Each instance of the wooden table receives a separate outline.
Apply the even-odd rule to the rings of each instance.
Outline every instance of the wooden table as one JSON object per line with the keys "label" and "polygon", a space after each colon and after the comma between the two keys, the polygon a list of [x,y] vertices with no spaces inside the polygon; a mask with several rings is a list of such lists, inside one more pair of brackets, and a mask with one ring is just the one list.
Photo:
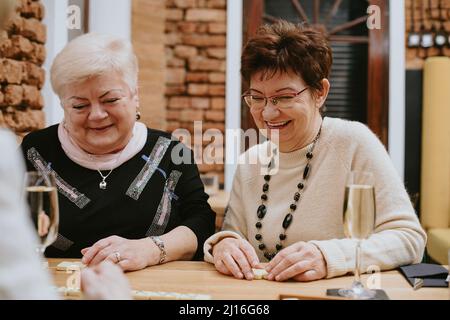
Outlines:
{"label": "wooden table", "polygon": [[[151,267],[135,272],[126,273],[133,290],[157,291],[204,294],[210,295],[212,299],[263,300],[279,299],[281,294],[326,298],[326,289],[346,287],[352,283],[353,276],[349,276],[303,283],[297,282],[278,282],[263,280],[255,280],[251,281],[235,279],[218,273],[211,264],[203,262],[187,262],[177,261]],[[414,291],[409,284],[398,271],[381,272],[381,288],[385,290],[390,299],[408,300],[413,299],[430,299],[445,300],[449,299],[449,288],[424,288]],[[54,277],[55,285],[60,286],[66,286],[66,279],[70,276],[67,272],[56,271],[56,265],[64,259],[48,259],[50,270]],[[363,274],[362,278],[365,283],[368,276]],[[65,259],[63,261],[78,261]]]}

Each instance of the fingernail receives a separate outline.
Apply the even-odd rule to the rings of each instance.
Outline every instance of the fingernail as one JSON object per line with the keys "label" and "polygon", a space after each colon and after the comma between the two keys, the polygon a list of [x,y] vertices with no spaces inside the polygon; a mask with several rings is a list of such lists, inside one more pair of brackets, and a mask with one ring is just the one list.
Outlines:
{"label": "fingernail", "polygon": [[267,279],[271,281],[272,279],[273,281],[274,276],[271,274],[270,273],[267,277]]}
{"label": "fingernail", "polygon": [[246,277],[248,280],[252,280],[253,279],[253,275],[250,273],[246,273]]}
{"label": "fingernail", "polygon": [[243,278],[243,274],[241,273],[239,273],[238,276],[241,280]]}

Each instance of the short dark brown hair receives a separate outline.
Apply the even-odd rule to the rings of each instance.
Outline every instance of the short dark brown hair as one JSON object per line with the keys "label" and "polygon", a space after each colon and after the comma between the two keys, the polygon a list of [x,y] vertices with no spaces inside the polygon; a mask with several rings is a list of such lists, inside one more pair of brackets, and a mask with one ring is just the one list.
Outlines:
{"label": "short dark brown hair", "polygon": [[270,78],[279,72],[283,73],[292,72],[302,78],[311,89],[319,91],[323,89],[321,80],[329,77],[332,63],[332,51],[327,38],[323,32],[303,24],[296,25],[287,21],[281,20],[274,24],[261,26],[253,37],[248,41],[243,50],[241,58],[241,74],[246,81],[250,81],[250,79],[256,72],[262,72],[262,78]]}

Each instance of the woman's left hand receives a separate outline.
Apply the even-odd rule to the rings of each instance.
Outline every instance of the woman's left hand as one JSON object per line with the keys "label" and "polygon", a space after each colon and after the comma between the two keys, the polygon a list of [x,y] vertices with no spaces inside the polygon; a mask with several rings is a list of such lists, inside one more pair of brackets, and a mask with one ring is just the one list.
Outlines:
{"label": "woman's left hand", "polygon": [[269,273],[268,280],[284,281],[289,279],[293,279],[297,281],[310,281],[324,278],[327,274],[326,262],[320,250],[313,244],[305,242],[297,242],[282,250],[274,257],[266,267],[266,271]]}
{"label": "woman's left hand", "polygon": [[84,249],[80,252],[83,254],[82,263],[91,266],[96,265],[105,260],[109,260],[121,267],[125,271],[131,271],[143,269],[149,265],[157,264],[159,260],[159,250],[150,238],[146,238],[135,240],[131,240],[116,236],[112,236],[100,240],[90,247]]}

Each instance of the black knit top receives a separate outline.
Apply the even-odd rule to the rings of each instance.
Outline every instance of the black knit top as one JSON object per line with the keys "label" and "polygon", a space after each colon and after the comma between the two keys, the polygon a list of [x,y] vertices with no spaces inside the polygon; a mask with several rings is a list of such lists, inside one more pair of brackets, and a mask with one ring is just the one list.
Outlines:
{"label": "black knit top", "polygon": [[[81,258],[81,249],[91,246],[99,240],[114,235],[130,239],[138,239],[153,235],[163,235],[178,226],[187,226],[197,235],[198,245],[194,259],[201,260],[203,256],[203,243],[215,231],[215,215],[207,201],[209,196],[205,193],[196,164],[194,163],[192,151],[177,141],[171,140],[171,134],[149,128],[145,147],[132,158],[113,170],[106,180],[108,188],[102,189],[98,186],[102,179],[99,172],[81,166],[69,159],[63,150],[57,134],[58,124],[45,129],[31,133],[25,137],[22,143],[22,150],[29,171],[40,171],[51,170],[55,173],[58,192],[60,217],[58,238],[45,252],[46,257]],[[184,159],[191,160],[182,162],[172,157],[172,153],[178,154]]]}

